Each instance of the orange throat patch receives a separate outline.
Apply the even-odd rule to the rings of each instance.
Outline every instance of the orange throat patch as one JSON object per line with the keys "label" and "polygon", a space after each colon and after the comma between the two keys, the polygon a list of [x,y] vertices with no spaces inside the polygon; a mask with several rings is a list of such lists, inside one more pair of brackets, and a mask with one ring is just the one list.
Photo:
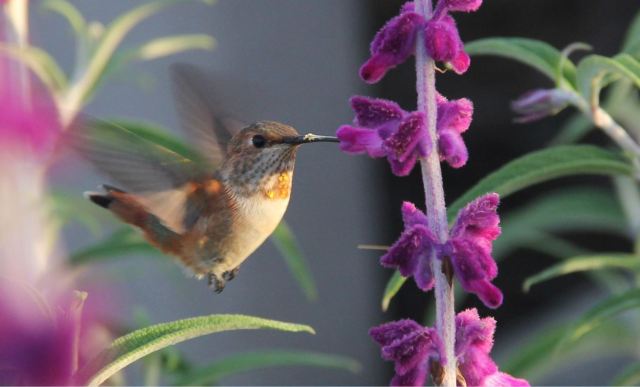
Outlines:
{"label": "orange throat patch", "polygon": [[282,172],[272,176],[269,181],[266,187],[263,191],[264,197],[271,200],[282,199],[288,199],[290,195],[291,189],[292,176],[292,172],[286,171],[288,172]]}

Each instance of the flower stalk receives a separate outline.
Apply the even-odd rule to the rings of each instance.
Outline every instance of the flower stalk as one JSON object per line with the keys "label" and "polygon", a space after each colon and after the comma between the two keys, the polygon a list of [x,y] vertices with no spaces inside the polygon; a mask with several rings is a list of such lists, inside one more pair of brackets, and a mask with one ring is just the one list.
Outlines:
{"label": "flower stalk", "polygon": [[[435,281],[436,319],[435,327],[442,341],[446,360],[442,382],[443,386],[456,386],[456,377],[457,369],[454,349],[455,343],[455,317],[453,284],[447,277],[443,268],[443,261],[434,257],[430,260]],[[448,224],[447,220],[441,169],[439,156],[437,152],[431,152],[428,157],[420,159],[425,196],[426,210],[429,228],[436,237],[439,243],[444,244],[448,237]],[[416,87],[418,98],[418,111],[424,112],[427,119],[428,134],[433,144],[437,143],[437,107],[435,83],[435,64],[433,59],[427,54],[424,42],[424,32],[420,31],[417,36],[416,53]],[[415,10],[427,20],[432,17],[432,5],[431,0],[417,0]]]}

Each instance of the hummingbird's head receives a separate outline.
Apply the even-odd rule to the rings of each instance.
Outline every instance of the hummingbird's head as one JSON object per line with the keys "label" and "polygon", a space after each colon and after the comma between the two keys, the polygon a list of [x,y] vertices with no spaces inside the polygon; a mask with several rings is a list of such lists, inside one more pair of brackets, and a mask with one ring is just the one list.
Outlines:
{"label": "hummingbird's head", "polygon": [[228,157],[222,171],[225,178],[229,180],[236,185],[246,186],[250,189],[259,189],[260,185],[269,180],[272,176],[293,171],[296,153],[299,145],[314,142],[338,142],[337,138],[328,136],[317,136],[312,134],[300,135],[293,127],[273,121],[259,121],[245,128],[232,137],[228,145],[227,152]]}

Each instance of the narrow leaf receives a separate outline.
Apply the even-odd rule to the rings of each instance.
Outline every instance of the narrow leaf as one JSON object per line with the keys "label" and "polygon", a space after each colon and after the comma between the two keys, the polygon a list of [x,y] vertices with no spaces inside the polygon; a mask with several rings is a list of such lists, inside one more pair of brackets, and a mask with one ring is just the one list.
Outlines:
{"label": "narrow leaf", "polygon": [[134,331],[113,341],[109,348],[92,360],[79,376],[80,382],[86,379],[89,386],[99,386],[114,374],[132,363],[149,354],[166,347],[174,345],[187,340],[205,335],[226,331],[241,330],[269,329],[293,332],[305,332],[315,334],[314,330],[310,326],[283,322],[244,315],[211,315],[174,321],[167,323],[158,324]]}
{"label": "narrow leaf", "polygon": [[601,148],[589,145],[569,145],[550,148],[530,153],[508,163],[481,180],[448,207],[448,217],[451,222],[462,207],[474,199],[488,192],[497,192],[503,198],[513,193],[533,185],[565,176],[590,174],[599,175],[628,175],[632,174],[632,168],[628,161],[618,154]]}
{"label": "narrow leaf", "polygon": [[201,50],[212,50],[215,45],[215,40],[211,36],[203,34],[187,34],[183,35],[179,35],[157,38],[150,41],[131,51],[127,54],[131,59],[138,60],[151,60],[179,53],[184,51],[200,49]]}
{"label": "narrow leaf", "polygon": [[125,227],[116,231],[104,240],[75,252],[69,257],[69,262],[74,265],[81,265],[102,260],[123,258],[131,254],[159,255],[159,251],[146,242],[142,236],[130,227]]}
{"label": "narrow leaf", "polygon": [[[561,61],[561,52],[550,45],[544,42],[536,40],[523,38],[514,38],[494,37],[476,40],[471,42],[465,43],[465,50],[471,55],[492,55],[504,57],[515,60],[530,66],[536,69],[549,77],[552,81],[556,80],[557,69]],[[563,61],[563,76],[569,86],[575,84],[575,67],[571,61]]]}
{"label": "narrow leaf", "polygon": [[622,48],[622,52],[625,52],[630,54],[636,56],[640,55],[640,11],[635,16],[631,23],[627,32],[625,40]]}
{"label": "narrow leaf", "polygon": [[[636,363],[626,368],[619,374],[615,377],[611,385],[616,386],[635,386],[640,385],[640,363]],[[637,32],[640,33],[640,31]]]}
{"label": "narrow leaf", "polygon": [[533,285],[568,274],[587,271],[607,269],[636,269],[640,268],[640,257],[630,254],[623,254],[609,253],[590,256],[581,256],[568,259],[552,266],[535,275],[528,277],[523,284],[524,291],[528,292]]}
{"label": "narrow leaf", "polygon": [[49,90],[52,95],[56,96],[66,88],[67,84],[67,79],[64,73],[53,58],[45,51],[39,48],[32,46],[21,48],[16,47],[2,43],[0,43],[0,53],[5,53],[9,56],[25,64],[39,79]]}
{"label": "narrow leaf", "polygon": [[610,58],[598,55],[591,55],[583,59],[579,64],[577,68],[577,86],[580,93],[586,100],[596,102],[601,89],[609,83],[621,77],[626,78],[633,82],[638,87],[640,87],[640,65],[637,61],[627,54],[620,54],[614,58]]}
{"label": "narrow leaf", "polygon": [[313,300],[317,299],[317,289],[307,262],[299,246],[291,229],[284,220],[278,226],[271,236],[271,240],[282,255],[294,278],[309,300]]}
{"label": "narrow leaf", "polygon": [[[274,367],[308,366],[315,367],[339,369],[355,373],[359,372],[361,367],[358,362],[350,358],[342,356],[312,352],[288,350],[267,350],[264,351],[234,354],[223,358],[207,366],[193,370],[182,376],[173,384],[179,386],[197,386],[218,384],[221,379],[228,376],[259,369]],[[283,383],[287,382],[283,378]]]}
{"label": "narrow leaf", "polygon": [[41,5],[43,9],[49,10],[57,13],[64,17],[72,28],[77,38],[84,38],[83,35],[86,31],[86,22],[82,15],[75,6],[68,1],[64,0],[44,0]]}
{"label": "narrow leaf", "polygon": [[587,312],[579,319],[577,323],[568,329],[560,345],[568,345],[584,336],[596,328],[609,319],[623,312],[633,309],[640,308],[640,289],[633,289],[625,293],[611,297],[598,304]]}
{"label": "narrow leaf", "polygon": [[388,281],[384,291],[381,305],[383,311],[387,311],[390,304],[392,298],[396,295],[407,280],[407,278],[402,276],[399,271],[396,270]]}

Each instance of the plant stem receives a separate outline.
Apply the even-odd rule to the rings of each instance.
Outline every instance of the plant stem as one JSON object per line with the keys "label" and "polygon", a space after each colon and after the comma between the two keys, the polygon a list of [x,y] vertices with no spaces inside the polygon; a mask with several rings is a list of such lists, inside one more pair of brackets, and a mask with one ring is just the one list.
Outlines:
{"label": "plant stem", "polygon": [[[454,349],[455,339],[455,318],[453,286],[449,282],[442,269],[442,261],[436,258],[434,251],[431,261],[432,269],[435,279],[436,319],[435,326],[443,343],[445,357],[443,386],[456,387],[456,379],[457,367]],[[435,148],[426,159],[421,159],[422,175],[425,193],[426,210],[428,218],[428,226],[441,244],[446,242],[448,237],[448,226],[439,155]],[[418,105],[418,110],[426,114],[429,136],[432,144],[437,144],[436,122],[437,118],[437,110],[435,80],[435,64],[426,51],[424,41],[424,34],[421,30],[416,43],[416,66]],[[416,5],[416,11],[424,16],[428,20],[432,15],[432,5],[431,0],[417,0]]]}

